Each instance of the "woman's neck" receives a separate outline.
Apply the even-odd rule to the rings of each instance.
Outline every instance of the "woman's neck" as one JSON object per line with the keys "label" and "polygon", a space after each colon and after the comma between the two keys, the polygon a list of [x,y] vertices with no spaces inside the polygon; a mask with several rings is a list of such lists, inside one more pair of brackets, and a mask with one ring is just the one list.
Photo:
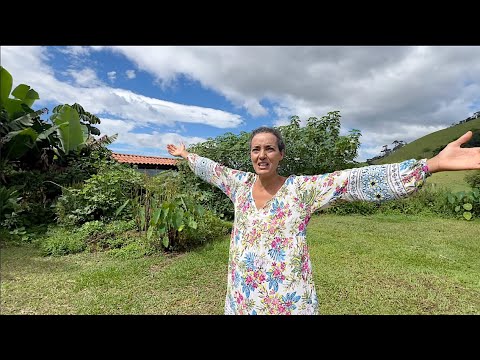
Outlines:
{"label": "woman's neck", "polygon": [[272,175],[257,175],[258,177],[258,185],[265,189],[275,188],[276,187],[281,183],[283,184],[285,178],[276,173]]}

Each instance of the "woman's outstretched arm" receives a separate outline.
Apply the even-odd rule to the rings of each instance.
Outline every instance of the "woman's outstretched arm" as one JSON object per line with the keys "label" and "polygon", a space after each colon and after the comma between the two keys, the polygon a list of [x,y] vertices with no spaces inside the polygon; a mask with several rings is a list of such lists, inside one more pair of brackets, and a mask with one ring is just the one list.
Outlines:
{"label": "woman's outstretched arm", "polygon": [[406,197],[415,192],[423,185],[427,177],[435,172],[480,169],[480,148],[461,148],[461,146],[472,138],[472,132],[468,132],[458,139],[452,142],[436,156],[430,159],[417,160],[413,159],[407,160],[400,163],[381,165],[375,165],[339,171],[321,175],[297,177],[296,182],[297,194],[305,200],[311,211],[327,207],[339,200],[351,201],[355,200],[368,201],[387,201]]}
{"label": "woman's outstretched arm", "polygon": [[188,161],[189,166],[192,171],[203,180],[219,188],[233,201],[234,201],[237,188],[248,179],[248,173],[226,167],[212,160],[187,151],[184,144],[182,143],[178,146],[171,144],[167,144],[167,149],[170,154],[174,156],[180,156]]}

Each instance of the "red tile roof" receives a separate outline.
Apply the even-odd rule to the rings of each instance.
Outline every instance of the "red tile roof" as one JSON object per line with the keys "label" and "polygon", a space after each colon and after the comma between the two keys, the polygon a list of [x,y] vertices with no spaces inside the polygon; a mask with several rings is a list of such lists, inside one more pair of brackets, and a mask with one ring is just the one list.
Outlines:
{"label": "red tile roof", "polygon": [[143,164],[166,165],[171,165],[176,166],[178,160],[173,158],[168,158],[152,156],[146,156],[127,154],[112,153],[112,157],[121,163],[138,164]]}

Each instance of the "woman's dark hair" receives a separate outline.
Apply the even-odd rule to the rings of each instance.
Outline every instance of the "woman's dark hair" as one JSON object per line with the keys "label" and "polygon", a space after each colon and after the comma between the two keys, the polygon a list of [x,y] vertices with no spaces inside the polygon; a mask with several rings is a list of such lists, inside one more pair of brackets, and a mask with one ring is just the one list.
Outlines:
{"label": "woman's dark hair", "polygon": [[272,128],[264,126],[262,126],[252,131],[249,141],[249,145],[250,149],[251,147],[252,140],[254,136],[260,133],[270,133],[276,136],[277,140],[277,145],[280,152],[284,152],[285,150],[285,144],[283,140],[282,136],[279,130]]}

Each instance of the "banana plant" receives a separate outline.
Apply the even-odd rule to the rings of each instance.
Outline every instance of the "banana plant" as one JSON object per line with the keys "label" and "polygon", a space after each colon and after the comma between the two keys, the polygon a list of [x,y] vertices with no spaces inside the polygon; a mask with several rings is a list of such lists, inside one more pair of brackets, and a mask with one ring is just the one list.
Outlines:
{"label": "banana plant", "polygon": [[96,140],[92,135],[100,135],[100,130],[92,125],[100,123],[100,119],[87,111],[77,103],[70,105],[66,104],[56,106],[50,119],[52,124],[46,122],[40,119],[40,115],[49,111],[45,109],[34,111],[31,107],[39,97],[38,93],[26,84],[20,84],[12,90],[13,79],[10,73],[4,68],[0,66],[0,170],[8,161],[20,161],[28,167],[37,167],[42,164],[46,165],[53,161],[54,153],[61,159],[65,159],[65,156],[72,152],[78,151],[88,147],[92,149],[107,145],[116,140],[116,135],[110,137],[106,136]]}
{"label": "banana plant", "polygon": [[29,86],[24,84],[19,84],[12,92],[12,77],[8,71],[4,68],[0,66],[0,163],[4,164],[9,161],[18,160],[28,155],[30,161],[38,160],[41,156],[43,146],[49,146],[55,142],[54,134],[57,128],[42,121],[39,117],[44,113],[49,111],[45,108],[37,111],[32,110],[31,107],[35,100],[39,99],[38,93]]}
{"label": "banana plant", "polygon": [[[56,131],[57,127],[47,124],[43,124],[39,122],[40,115],[48,111],[46,108],[24,115],[14,120],[9,121],[2,116],[2,126],[0,130],[1,137],[0,142],[0,158],[10,160],[18,160],[30,150],[35,149],[40,153],[41,143],[46,140]],[[6,113],[2,113],[4,116]]]}
{"label": "banana plant", "polygon": [[[4,108],[7,112],[10,119],[14,119],[23,115],[33,104],[39,97],[38,93],[29,86],[25,84],[20,84],[12,91],[13,80],[11,75],[4,67],[0,66],[0,108]],[[14,97],[10,99],[10,93]]]}
{"label": "banana plant", "polygon": [[[78,113],[79,117],[80,123],[86,126],[88,129],[89,134],[94,135],[100,135],[100,130],[96,127],[92,126],[92,124],[100,124],[101,122],[100,118],[92,114],[84,109],[80,104],[76,103],[70,106]],[[59,105],[53,109],[53,112],[59,112],[62,105]]]}
{"label": "banana plant", "polygon": [[71,105],[66,104],[58,106],[53,109],[53,114],[50,119],[57,127],[57,132],[60,142],[55,150],[58,156],[62,157],[72,151],[79,150],[84,147],[89,134],[87,126],[80,123],[80,118],[78,113]]}

